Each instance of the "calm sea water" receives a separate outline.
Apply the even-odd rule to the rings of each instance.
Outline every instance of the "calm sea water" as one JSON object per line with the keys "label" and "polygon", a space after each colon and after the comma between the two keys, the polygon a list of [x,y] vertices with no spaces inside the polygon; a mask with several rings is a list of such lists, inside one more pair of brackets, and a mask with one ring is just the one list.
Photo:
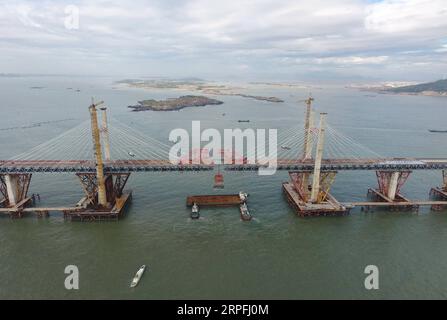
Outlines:
{"label": "calm sea water", "polygon": [[[310,298],[374,299],[381,298],[447,298],[447,212],[434,213],[424,208],[418,213],[402,213],[379,211],[365,213],[355,209],[348,217],[303,219],[296,216],[283,197],[280,183],[288,179],[286,171],[262,177],[252,173],[225,173],[225,194],[243,190],[250,193],[249,206],[255,218],[251,223],[240,222],[237,208],[202,209],[202,220],[191,221],[184,201],[188,194],[212,193],[213,173],[133,173],[127,185],[133,190],[134,198],[125,218],[116,223],[71,223],[54,213],[50,219],[37,219],[31,216],[20,220],[0,219],[0,298],[122,298],[127,299],[200,298],[260,298],[283,299]],[[165,143],[172,128],[190,128],[192,120],[201,120],[204,127],[229,128],[238,126],[237,119],[251,119],[250,127],[285,129],[302,121],[305,106],[296,102],[305,98],[309,90],[289,88],[261,87],[248,91],[255,94],[274,95],[285,99],[285,104],[271,104],[238,97],[219,97],[225,104],[169,113],[132,113],[125,107],[141,99],[174,97],[186,92],[167,90],[144,90],[116,88],[112,79],[100,78],[27,77],[23,78],[0,78],[0,129],[51,120],[74,119],[28,129],[0,130],[0,159],[9,158],[58,135],[89,117],[87,107],[92,96],[106,101],[114,117]],[[328,112],[330,125],[383,156],[414,156],[447,157],[447,135],[428,133],[429,128],[446,129],[447,103],[446,98],[384,95],[371,96],[355,90],[331,87],[313,88],[317,110]],[[82,190],[76,178],[68,174],[34,174],[30,192],[41,194],[43,206],[74,205],[82,196]],[[364,200],[368,188],[376,185],[375,174],[371,172],[340,172],[332,192],[341,201]],[[402,191],[410,198],[427,199],[430,187],[441,184],[441,172],[415,172]],[[364,267],[370,264],[378,265],[380,272],[380,290],[367,292],[364,287]],[[64,267],[72,263],[80,269],[80,291],[67,291],[64,287]],[[137,289],[129,289],[129,282],[141,264],[149,265]],[[81,92],[65,89],[78,87]],[[44,86],[39,91],[31,86]]]}

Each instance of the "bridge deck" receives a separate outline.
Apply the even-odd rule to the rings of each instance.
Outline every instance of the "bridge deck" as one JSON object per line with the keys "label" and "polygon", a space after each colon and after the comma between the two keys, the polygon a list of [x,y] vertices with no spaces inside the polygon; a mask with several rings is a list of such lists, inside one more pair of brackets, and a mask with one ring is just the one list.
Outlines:
{"label": "bridge deck", "polygon": [[74,211],[78,211],[83,210],[83,208],[75,207],[29,207],[20,209],[15,207],[11,208],[0,208],[0,213],[5,213],[21,211],[22,212],[32,213],[33,212],[39,213],[40,212],[55,212]]}
{"label": "bridge deck", "polygon": [[[322,170],[428,170],[447,169],[447,158],[438,159],[416,158],[389,158],[387,159],[324,159],[322,162]],[[0,173],[54,172],[95,172],[95,162],[87,160],[0,160]],[[206,171],[215,169],[213,164],[199,164],[187,163],[173,164],[166,160],[156,160],[145,159],[141,160],[117,160],[105,162],[105,172],[124,172],[155,171]],[[277,159],[276,170],[311,170],[315,167],[313,160],[301,160]],[[259,163],[251,164],[246,161],[242,163],[233,163],[224,165],[225,169],[234,171],[257,170],[263,165]]]}
{"label": "bridge deck", "polygon": [[447,201],[428,201],[420,200],[422,201],[416,200],[418,201],[411,200],[413,201],[403,202],[358,202],[344,203],[345,206],[350,206],[357,207],[355,206],[374,207],[380,207],[399,206],[424,206],[443,205],[447,205]]}

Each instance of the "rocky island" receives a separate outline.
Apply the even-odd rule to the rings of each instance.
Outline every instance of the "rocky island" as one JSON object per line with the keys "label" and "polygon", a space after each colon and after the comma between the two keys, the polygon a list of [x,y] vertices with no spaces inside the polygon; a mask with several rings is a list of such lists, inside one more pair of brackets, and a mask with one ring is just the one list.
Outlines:
{"label": "rocky island", "polygon": [[169,98],[165,100],[157,100],[153,99],[138,101],[138,105],[128,106],[128,108],[131,108],[134,112],[151,110],[154,111],[173,111],[182,109],[188,107],[197,107],[209,105],[218,105],[223,104],[223,102],[215,99],[213,99],[203,96],[186,95],[178,98]]}

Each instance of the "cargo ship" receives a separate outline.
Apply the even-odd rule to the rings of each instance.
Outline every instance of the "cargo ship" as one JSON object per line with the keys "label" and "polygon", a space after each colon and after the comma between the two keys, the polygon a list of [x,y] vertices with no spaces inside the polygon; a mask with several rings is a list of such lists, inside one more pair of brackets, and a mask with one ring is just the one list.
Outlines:
{"label": "cargo ship", "polygon": [[429,130],[429,132],[434,133],[447,133],[447,130]]}

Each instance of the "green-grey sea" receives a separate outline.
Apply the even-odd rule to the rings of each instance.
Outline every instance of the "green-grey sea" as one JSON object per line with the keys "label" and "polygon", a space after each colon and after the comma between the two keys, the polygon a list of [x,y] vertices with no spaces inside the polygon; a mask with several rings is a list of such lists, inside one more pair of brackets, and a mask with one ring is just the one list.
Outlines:
{"label": "green-grey sea", "polygon": [[[47,220],[31,216],[20,219],[0,218],[0,298],[5,299],[263,299],[398,299],[447,299],[447,211],[435,212],[423,207],[419,212],[398,212],[353,210],[349,216],[332,218],[298,218],[282,194],[281,183],[289,178],[287,172],[279,172],[272,176],[260,176],[255,173],[225,172],[225,190],[213,191],[213,172],[179,173],[132,173],[127,187],[133,190],[133,200],[123,219],[117,222],[85,223],[67,222],[59,213],[52,213]],[[8,159],[60,134],[88,118],[88,107],[92,96],[107,103],[112,117],[164,143],[168,142],[169,132],[175,128],[190,129],[192,120],[200,120],[204,127],[221,129],[238,127],[273,128],[284,130],[303,122],[305,105],[302,101],[312,91],[317,111],[328,112],[328,121],[332,127],[383,156],[404,157],[447,157],[447,134],[430,134],[427,129],[447,129],[447,98],[373,94],[334,85],[309,88],[269,86],[250,86],[245,93],[280,97],[286,101],[280,105],[236,96],[215,96],[225,104],[200,108],[188,108],[178,112],[132,112],[126,107],[142,99],[176,97],[189,92],[177,90],[142,90],[117,86],[112,78],[44,77],[0,77],[0,159]],[[74,205],[84,194],[74,174],[47,173],[33,175],[30,192],[41,194],[41,206]],[[192,221],[185,203],[187,194],[238,193],[241,189],[249,193],[249,207],[254,218],[250,223],[240,221],[238,208],[211,208],[202,210],[202,220]],[[365,200],[367,189],[377,185],[374,171],[339,172],[331,193],[342,202]],[[422,171],[413,173],[402,191],[410,199],[427,199],[430,188],[441,184],[441,172]],[[67,290],[64,286],[66,265],[76,265],[80,271],[79,290]],[[366,265],[376,265],[379,269],[380,290],[365,290]],[[133,276],[142,263],[148,266],[138,288],[128,288]],[[32,123],[70,119],[29,128],[20,128]],[[237,119],[250,119],[250,123],[238,124]],[[30,89],[40,85],[43,89]]]}

